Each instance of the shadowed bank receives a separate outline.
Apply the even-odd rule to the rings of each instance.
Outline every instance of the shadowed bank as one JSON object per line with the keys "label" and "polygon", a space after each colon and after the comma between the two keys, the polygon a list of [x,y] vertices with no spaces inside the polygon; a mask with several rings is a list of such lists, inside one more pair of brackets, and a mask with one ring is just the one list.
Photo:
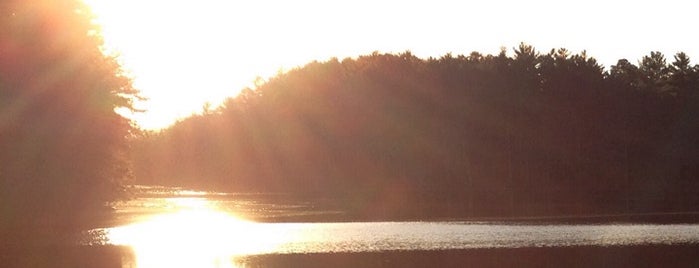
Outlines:
{"label": "shadowed bank", "polygon": [[250,256],[239,261],[242,267],[379,267],[533,267],[675,267],[696,267],[699,263],[699,258],[695,256],[699,246],[693,245],[685,246],[645,246],[623,247],[573,247],[549,248],[482,249],[429,251],[404,251],[388,252],[302,254]]}
{"label": "shadowed bank", "polygon": [[[642,246],[618,247],[582,247],[536,248],[481,249],[426,251],[392,251],[384,252],[287,254],[257,255],[241,257],[231,257],[231,262],[240,267],[264,267],[268,268],[281,267],[433,267],[612,267],[697,267],[699,263],[696,253],[699,249],[697,245],[666,246],[660,245],[646,245]],[[134,259],[133,253],[129,249],[122,247],[79,247],[58,249],[54,248],[36,248],[29,251],[1,251],[0,262],[6,268],[33,267],[97,267],[112,268],[133,267]]]}
{"label": "shadowed bank", "polygon": [[134,267],[135,258],[131,249],[121,246],[86,246],[62,245],[60,246],[43,246],[21,247],[0,247],[0,266],[8,268],[50,267],[65,268],[73,267],[118,268]]}

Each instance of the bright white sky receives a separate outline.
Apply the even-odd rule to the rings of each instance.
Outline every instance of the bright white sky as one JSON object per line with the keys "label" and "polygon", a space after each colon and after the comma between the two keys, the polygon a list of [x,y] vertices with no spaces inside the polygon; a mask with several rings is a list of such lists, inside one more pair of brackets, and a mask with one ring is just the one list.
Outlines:
{"label": "bright white sky", "polygon": [[438,57],[450,52],[456,55],[478,51],[485,54],[496,54],[503,45],[510,50],[523,41],[546,53],[553,48],[565,47],[576,53],[585,50],[608,68],[622,57],[634,62],[651,51],[662,51],[670,63],[675,52],[682,51],[699,58],[699,38],[695,30],[697,11],[692,1],[666,0],[657,2],[600,0],[570,1],[554,0],[448,1],[442,0],[408,1],[354,0],[350,1],[302,0],[85,0],[97,15],[109,48],[120,53],[122,63],[134,78],[135,85],[149,100],[138,105],[149,111],[132,117],[145,129],[156,129],[168,126],[178,119],[200,111],[206,102],[216,106],[226,97],[235,95],[244,87],[251,86],[257,77],[267,78],[282,70],[292,68],[315,60],[354,57],[376,51],[397,53],[409,50],[419,57]]}

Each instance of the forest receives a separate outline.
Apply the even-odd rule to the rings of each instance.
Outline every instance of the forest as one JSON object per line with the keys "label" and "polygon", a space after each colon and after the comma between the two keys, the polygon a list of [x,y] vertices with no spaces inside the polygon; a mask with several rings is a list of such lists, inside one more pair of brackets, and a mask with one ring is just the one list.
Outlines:
{"label": "forest", "polygon": [[504,49],[497,55],[471,54],[422,59],[407,51],[399,54],[373,54],[339,60],[317,61],[280,74],[244,91],[221,107],[184,119],[164,131],[146,133],[132,145],[135,183],[169,185],[224,191],[285,193],[304,197],[335,198],[348,213],[363,218],[541,216],[695,211],[699,205],[699,67],[684,53],[677,53],[669,62],[661,52],[652,52],[635,64],[623,58],[607,70],[585,52],[574,54],[563,48],[543,53],[523,42],[510,53]]}

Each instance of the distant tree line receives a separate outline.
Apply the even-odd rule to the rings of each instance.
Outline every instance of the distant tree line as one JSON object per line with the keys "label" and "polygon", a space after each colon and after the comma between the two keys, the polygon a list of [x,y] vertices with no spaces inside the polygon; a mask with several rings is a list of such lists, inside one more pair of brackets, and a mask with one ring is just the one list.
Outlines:
{"label": "distant tree line", "polygon": [[254,89],[246,89],[238,96],[227,101],[224,107],[186,119],[163,131],[146,135],[135,146],[135,175],[138,183],[173,185],[234,191],[284,192],[308,196],[331,196],[339,199],[347,210],[360,217],[581,215],[585,214],[663,212],[696,210],[699,206],[699,66],[690,64],[687,54],[677,53],[670,62],[660,52],[652,52],[636,64],[622,58],[607,71],[595,60],[584,53],[574,54],[565,49],[555,49],[543,54],[526,44],[520,44],[509,57],[504,49],[497,55],[472,54],[421,59],[408,52],[397,54],[379,54],[317,62],[277,75]]}

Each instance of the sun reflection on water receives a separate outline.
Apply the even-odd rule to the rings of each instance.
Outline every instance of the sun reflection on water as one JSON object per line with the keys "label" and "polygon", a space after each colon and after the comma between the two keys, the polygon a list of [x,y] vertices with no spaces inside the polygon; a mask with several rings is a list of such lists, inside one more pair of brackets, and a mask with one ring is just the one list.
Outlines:
{"label": "sun reflection on water", "polygon": [[176,208],[173,212],[155,215],[139,222],[124,226],[109,229],[109,239],[112,244],[131,246],[135,254],[136,267],[141,268],[168,267],[235,267],[235,257],[272,251],[285,240],[283,232],[270,232],[264,228],[264,224],[248,221],[217,209],[206,198],[172,198],[168,201]]}

